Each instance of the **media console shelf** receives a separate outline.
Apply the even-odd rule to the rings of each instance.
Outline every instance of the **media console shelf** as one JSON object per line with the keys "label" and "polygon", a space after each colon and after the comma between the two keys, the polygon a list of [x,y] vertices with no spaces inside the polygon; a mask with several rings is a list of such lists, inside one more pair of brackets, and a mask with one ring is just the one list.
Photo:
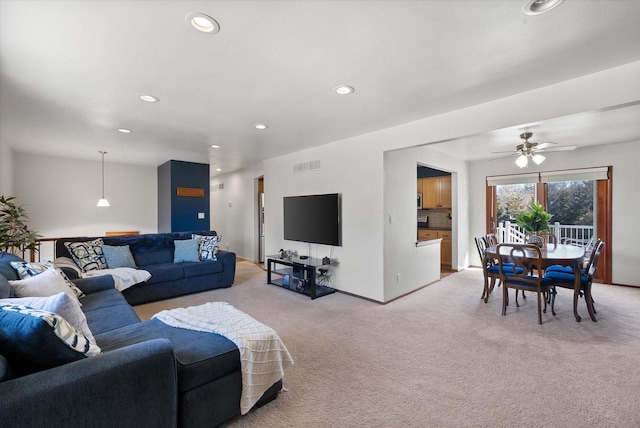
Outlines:
{"label": "media console shelf", "polygon": [[[334,293],[335,289],[322,285],[317,283],[318,275],[316,271],[320,268],[328,265],[323,263],[321,259],[313,258],[301,259],[297,256],[290,259],[284,259],[277,256],[267,256],[267,283],[275,285],[310,296],[312,299]],[[272,278],[273,274],[277,275],[277,278]]]}

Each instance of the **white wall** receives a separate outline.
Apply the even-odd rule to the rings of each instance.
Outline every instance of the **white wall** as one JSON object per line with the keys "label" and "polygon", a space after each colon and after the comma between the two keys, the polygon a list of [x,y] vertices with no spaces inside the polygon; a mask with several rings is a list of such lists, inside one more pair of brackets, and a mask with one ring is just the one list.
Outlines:
{"label": "white wall", "polygon": [[[574,151],[550,153],[540,166],[530,165],[525,171],[532,172],[603,166],[613,166],[613,195],[612,242],[606,243],[612,251],[612,283],[619,284],[640,286],[640,265],[637,250],[637,237],[640,237],[640,222],[636,219],[640,209],[640,198],[637,193],[640,182],[640,142],[628,143],[578,149]],[[483,161],[470,163],[470,206],[482,209],[472,210],[468,245],[473,248],[473,236],[485,234],[486,214],[484,209],[486,176],[519,173],[526,172],[514,165],[514,159],[507,158],[489,163]],[[476,252],[472,252],[472,264],[479,266],[479,258]]]}
{"label": "white wall", "polygon": [[[383,238],[382,233],[383,219],[381,214],[383,177],[381,173],[383,158],[381,150],[367,150],[363,142],[354,141],[347,143],[341,142],[328,144],[320,147],[264,161],[265,193],[265,238],[266,254],[275,254],[280,248],[296,250],[300,254],[308,254],[308,244],[283,240],[283,197],[312,194],[342,193],[342,246],[333,248],[333,257],[339,264],[332,267],[333,276],[332,283],[338,289],[379,301],[385,299],[381,287],[383,271]],[[293,172],[293,164],[320,159],[322,163],[322,169],[297,174]],[[324,245],[311,244],[311,256],[320,258],[331,255],[332,247]]]}
{"label": "white wall", "polygon": [[452,268],[457,269],[464,269],[467,265],[466,247],[457,242],[465,242],[468,232],[468,215],[467,166],[465,162],[424,146],[386,152],[384,158],[384,204],[387,215],[384,230],[384,300],[388,301],[425,285],[437,281],[440,277],[440,257],[439,246],[415,247],[416,237],[417,213],[415,205],[416,163],[452,173],[452,243],[453,249]]}
{"label": "white wall", "polygon": [[14,194],[13,181],[13,150],[6,144],[0,141],[0,195],[11,196]]}
{"label": "white wall", "polygon": [[112,207],[98,208],[96,204],[101,195],[101,160],[90,161],[38,155],[16,152],[14,156],[14,185],[18,203],[24,205],[30,216],[29,225],[45,237],[92,236],[102,236],[108,231],[124,231],[137,230],[141,233],[157,233],[157,169],[153,167],[105,162],[105,195]]}
{"label": "white wall", "polygon": [[[411,243],[386,232],[385,225],[389,215],[412,219],[412,228],[415,223],[416,210],[412,203],[405,208],[393,204],[391,199],[385,199],[385,177],[393,179],[395,172],[385,169],[384,152],[396,149],[408,148],[466,135],[472,135],[493,130],[636,101],[640,92],[640,62],[631,64],[468,108],[332,143],[264,161],[266,207],[273,207],[266,210],[266,240],[267,254],[274,253],[280,248],[291,248],[305,254],[307,245],[283,241],[282,210],[282,196],[338,192],[343,194],[343,246],[334,249],[334,256],[341,263],[335,270],[335,285],[338,289],[378,301],[386,301],[405,289],[396,285],[395,275],[409,269],[402,259],[385,261],[385,254],[404,254]],[[458,268],[464,267],[475,249],[470,242],[477,229],[468,225],[476,223],[484,214],[484,198],[480,204],[472,197],[461,203],[467,185],[463,175],[461,182],[456,184],[458,216],[468,210],[470,220],[457,219],[456,254]],[[292,164],[317,159],[322,160],[322,169],[304,174],[293,174]],[[423,161],[439,169],[464,170],[462,166],[447,166],[445,160],[433,161]],[[329,253],[330,247],[316,246],[311,255],[321,257]],[[407,181],[407,188],[415,193],[415,174],[413,179],[403,178],[400,182]],[[484,189],[479,194],[476,187],[470,188],[469,195],[484,195]],[[469,182],[477,178],[470,175]]]}
{"label": "white wall", "polygon": [[[258,202],[257,178],[262,175],[262,165],[258,164],[252,168],[229,174],[212,177],[211,184],[213,188],[210,199],[211,209],[211,230],[214,230],[223,237],[219,248],[234,252],[238,256],[255,262],[259,259],[256,251],[258,228],[257,210]],[[222,189],[217,189],[220,184],[224,185]]]}

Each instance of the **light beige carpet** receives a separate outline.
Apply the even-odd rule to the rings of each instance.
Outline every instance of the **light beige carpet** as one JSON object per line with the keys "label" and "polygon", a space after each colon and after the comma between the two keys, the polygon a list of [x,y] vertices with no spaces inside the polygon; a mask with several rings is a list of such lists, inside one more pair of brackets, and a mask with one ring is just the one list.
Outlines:
{"label": "light beige carpet", "polygon": [[307,297],[266,283],[266,272],[249,262],[239,262],[235,286],[136,307],[143,320],[163,309],[201,304],[207,301],[226,301],[276,330],[293,356],[295,365],[287,370],[284,379],[286,390],[272,403],[226,423],[228,427],[640,427],[640,289],[595,284],[593,292],[599,322],[589,320],[583,298],[578,302],[583,321],[578,324],[573,317],[571,291],[559,290],[555,316],[543,313],[543,325],[537,324],[536,299],[532,294],[521,307],[509,306],[507,316],[501,316],[501,289],[495,289],[487,304],[481,301],[482,271],[474,268],[450,276],[421,290],[385,305],[338,293],[312,300]]}

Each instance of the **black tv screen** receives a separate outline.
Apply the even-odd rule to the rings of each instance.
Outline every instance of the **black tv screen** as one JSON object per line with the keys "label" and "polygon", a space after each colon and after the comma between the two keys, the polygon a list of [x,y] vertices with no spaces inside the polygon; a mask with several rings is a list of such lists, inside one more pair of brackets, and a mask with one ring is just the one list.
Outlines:
{"label": "black tv screen", "polygon": [[284,197],[283,201],[284,207],[284,239],[289,240],[337,246],[341,246],[341,194],[330,194]]}

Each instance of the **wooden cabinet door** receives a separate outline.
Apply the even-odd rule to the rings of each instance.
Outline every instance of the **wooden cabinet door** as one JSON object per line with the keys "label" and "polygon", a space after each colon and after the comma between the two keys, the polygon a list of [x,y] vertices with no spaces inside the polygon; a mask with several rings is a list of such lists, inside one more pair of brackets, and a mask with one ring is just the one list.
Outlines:
{"label": "wooden cabinet door", "polygon": [[422,192],[423,196],[422,205],[424,209],[431,208],[438,208],[439,196],[438,187],[439,187],[437,178],[424,178],[423,181],[423,190]]}
{"label": "wooden cabinet door", "polygon": [[452,241],[450,240],[443,239],[441,242],[441,263],[442,265],[446,265],[450,267],[452,263]]}
{"label": "wooden cabinet door", "polygon": [[452,191],[451,176],[446,176],[444,177],[439,177],[439,201],[440,207],[447,208],[452,208]]}
{"label": "wooden cabinet door", "polygon": [[423,193],[423,179],[417,179],[417,193]]}

